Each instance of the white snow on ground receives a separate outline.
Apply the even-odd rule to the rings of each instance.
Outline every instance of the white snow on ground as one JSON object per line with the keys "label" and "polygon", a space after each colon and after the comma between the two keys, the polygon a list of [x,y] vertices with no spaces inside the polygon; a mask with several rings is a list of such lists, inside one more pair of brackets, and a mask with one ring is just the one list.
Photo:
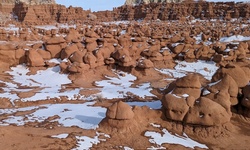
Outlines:
{"label": "white snow on ground", "polygon": [[67,137],[69,134],[64,133],[66,134],[61,134],[52,136],[50,136],[54,138],[58,138],[62,139],[67,138]]}
{"label": "white snow on ground", "polygon": [[148,137],[150,137],[149,142],[157,145],[162,148],[161,145],[164,143],[173,144],[177,144],[182,145],[186,147],[193,148],[198,147],[208,149],[207,145],[201,144],[189,138],[185,133],[181,136],[175,134],[175,135],[170,134],[166,129],[164,129],[161,131],[165,134],[158,133],[153,131],[149,131],[145,132],[145,136]]}
{"label": "white snow on ground", "polygon": [[66,28],[67,29],[72,28],[76,28],[76,25],[61,24],[57,24],[57,26],[53,25],[43,25],[35,26],[35,28],[47,30],[57,29],[62,28]]}
{"label": "white snow on ground", "polygon": [[169,75],[173,77],[174,78],[179,78],[183,77],[189,73],[198,73],[204,76],[206,79],[211,80],[213,75],[217,71],[218,67],[217,67],[215,62],[211,61],[205,61],[199,60],[196,62],[191,62],[181,61],[177,61],[178,64],[174,67],[176,69],[159,69],[161,70],[156,69],[156,70],[161,72],[161,73]]}
{"label": "white snow on ground", "polygon": [[[76,148],[72,149],[73,150],[86,150],[91,148],[92,147],[94,146],[92,145],[97,145],[97,144],[101,142],[99,141],[106,141],[106,138],[109,138],[110,138],[110,136],[106,134],[102,133],[100,133],[96,132],[97,135],[93,138],[92,138],[85,136],[76,136],[78,143]],[[102,139],[98,137],[101,135],[103,135],[105,138],[105,139]]]}
{"label": "white snow on ground", "polygon": [[124,150],[135,150],[129,147],[125,146],[124,146],[124,148],[123,146]]}
{"label": "white snow on ground", "polygon": [[97,145],[99,142],[100,144],[100,142],[97,136],[96,136],[93,138],[92,138],[85,136],[76,136],[78,143],[77,142],[77,147],[71,150],[86,150],[90,149],[93,145]]}
{"label": "white snow on ground", "polygon": [[[72,83],[69,79],[67,74],[60,74],[60,67],[58,66],[46,69],[47,70],[39,70],[36,74],[32,75],[26,75],[31,71],[24,65],[20,65],[11,68],[11,71],[6,72],[13,77],[12,82],[0,81],[0,83],[4,83],[7,87],[3,87],[4,93],[0,93],[0,97],[9,98],[13,105],[16,100],[20,100],[25,102],[30,101],[44,100],[54,98],[67,97],[68,100],[85,99],[85,100],[90,99],[96,98],[96,95],[101,95],[102,98],[110,99],[117,98],[123,98],[129,95],[129,94],[136,95],[143,98],[147,96],[155,96],[149,92],[153,89],[150,87],[150,83],[145,83],[138,85],[134,87],[131,87],[136,79],[136,77],[130,74],[124,72],[118,71],[116,73],[119,77],[107,77],[107,80],[104,80],[96,82],[97,88],[93,88],[101,91],[99,94],[93,95],[89,98],[79,94],[79,93],[82,88],[77,88],[70,90],[65,89],[65,85]],[[37,90],[33,96],[25,98],[19,98],[15,92],[28,92],[35,89]],[[51,59],[49,62],[57,64],[64,60]]]}
{"label": "white snow on ground", "polygon": [[130,21],[112,21],[110,22],[102,22],[102,24],[107,25],[116,24],[114,25],[125,24],[127,25],[131,23]]}
{"label": "white snow on ground", "polygon": [[[196,40],[196,44],[198,44],[202,42],[206,45],[211,45],[213,43],[210,41],[206,41],[204,42],[201,37],[202,35],[202,33],[194,37]],[[197,21],[196,19],[195,21]]]}
{"label": "white snow on ground", "polygon": [[144,83],[139,85],[134,88],[135,87],[130,87],[134,84],[133,83],[137,78],[131,74],[119,71],[116,73],[118,77],[110,77],[106,76],[106,78],[109,80],[104,80],[96,82],[96,86],[103,87],[102,89],[101,87],[101,94],[103,98],[111,99],[116,98],[122,98],[127,96],[129,92],[130,93],[131,93],[138,96],[143,98],[147,96],[155,96],[149,92],[153,89],[151,88],[150,87],[150,83]]}
{"label": "white snow on ground", "polygon": [[226,37],[222,37],[220,40],[220,42],[227,42],[242,41],[246,41],[250,40],[250,37],[245,37],[241,35],[232,35],[234,36]]}
{"label": "white snow on ground", "polygon": [[152,109],[160,109],[162,106],[162,104],[160,100],[156,100],[158,101],[146,102],[125,102],[131,106],[147,106]]}
{"label": "white snow on ground", "polygon": [[14,26],[16,25],[10,24],[6,27],[0,27],[0,29],[3,29],[8,32],[11,31],[17,31],[15,32],[19,31],[19,27]]}
{"label": "white snow on ground", "polygon": [[[63,85],[72,83],[70,82],[72,81],[68,79],[68,75],[64,74],[60,74],[60,67],[58,66],[44,70],[40,70],[34,75],[27,75],[28,72],[29,74],[29,69],[24,65],[19,65],[15,67],[11,67],[12,71],[8,71],[7,73],[13,76],[13,83],[6,82],[0,81],[1,82],[6,84],[8,86],[2,89],[6,92],[4,93],[0,93],[0,97],[2,97],[9,98],[12,103],[16,100],[20,99],[16,94],[13,94],[13,92],[27,92],[32,90],[33,89],[41,88],[41,90],[37,92],[34,96],[26,98],[21,99],[23,101],[30,101],[43,100],[51,98],[60,98],[60,96],[65,96],[70,100],[76,99],[76,98],[79,94],[80,89],[60,91],[65,87]],[[25,90],[24,88],[18,88],[21,86],[25,86]],[[56,62],[55,60],[51,60],[52,62]]]}
{"label": "white snow on ground", "polygon": [[[34,107],[6,109],[0,109],[0,115],[6,114],[10,115],[8,118],[0,121],[0,125],[5,125],[14,124],[20,126],[24,125],[25,123],[32,122],[42,122],[46,120],[48,118],[56,115],[60,116],[50,122],[58,121],[58,123],[62,126],[66,127],[77,126],[80,128],[87,129],[95,129],[99,126],[98,125],[103,118],[105,118],[106,108],[99,107],[95,107],[91,106],[96,102],[86,102],[88,103],[80,104],[55,104],[43,105],[39,106],[39,107],[40,108],[36,110],[34,109],[38,107]],[[34,112],[27,115],[19,116],[14,116],[15,111],[16,112],[22,111],[26,111],[29,110],[33,110],[35,111]]]}

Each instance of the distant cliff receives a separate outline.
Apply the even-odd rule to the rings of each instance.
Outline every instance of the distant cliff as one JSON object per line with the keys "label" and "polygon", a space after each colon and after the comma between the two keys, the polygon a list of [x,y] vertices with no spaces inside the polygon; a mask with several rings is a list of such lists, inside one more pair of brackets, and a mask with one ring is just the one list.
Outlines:
{"label": "distant cliff", "polygon": [[0,3],[3,4],[17,4],[22,2],[23,3],[31,5],[44,4],[56,4],[55,0],[0,0]]}
{"label": "distant cliff", "polygon": [[185,0],[126,0],[125,5],[137,5],[142,3],[146,4],[153,3],[161,2],[165,2],[169,3],[172,2],[176,3],[184,1]]}

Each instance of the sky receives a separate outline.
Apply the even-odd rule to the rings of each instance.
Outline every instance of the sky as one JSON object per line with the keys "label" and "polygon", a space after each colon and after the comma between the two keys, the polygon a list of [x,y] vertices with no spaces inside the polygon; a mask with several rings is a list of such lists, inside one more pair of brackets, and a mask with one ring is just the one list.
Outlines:
{"label": "sky", "polygon": [[81,7],[85,10],[91,9],[91,11],[109,10],[111,10],[114,8],[112,7],[118,7],[124,4],[126,0],[57,0],[55,1],[59,4],[62,4],[68,7],[71,5],[72,6],[77,7]]}
{"label": "sky", "polygon": [[[108,10],[112,10],[114,6],[115,7],[118,7],[124,4],[126,0],[57,0],[55,1],[59,4],[62,4],[68,7],[71,5],[72,6],[77,7],[81,7],[85,10],[91,9],[92,13],[94,11]],[[225,2],[228,1],[234,1],[232,0],[205,0],[210,2],[212,1],[216,2],[221,1]],[[250,0],[233,0],[236,2],[247,1],[249,2]]]}

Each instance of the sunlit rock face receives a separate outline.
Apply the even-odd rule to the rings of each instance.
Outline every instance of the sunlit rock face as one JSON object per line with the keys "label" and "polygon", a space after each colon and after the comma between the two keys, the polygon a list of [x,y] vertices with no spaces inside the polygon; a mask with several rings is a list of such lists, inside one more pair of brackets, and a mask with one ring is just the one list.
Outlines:
{"label": "sunlit rock face", "polygon": [[20,2],[32,5],[43,4],[56,4],[55,0],[0,0],[1,4],[6,4],[4,3],[9,4],[11,4],[20,3]]}
{"label": "sunlit rock face", "polygon": [[142,3],[147,4],[152,3],[163,2],[167,2],[168,3],[173,2],[178,3],[176,2],[181,2],[184,0],[126,0],[125,4],[128,5],[136,5]]}

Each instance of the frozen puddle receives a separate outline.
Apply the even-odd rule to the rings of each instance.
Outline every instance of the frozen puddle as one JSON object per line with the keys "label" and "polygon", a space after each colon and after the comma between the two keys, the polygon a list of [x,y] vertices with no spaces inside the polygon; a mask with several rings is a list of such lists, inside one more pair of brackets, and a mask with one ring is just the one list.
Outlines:
{"label": "frozen puddle", "polygon": [[[150,137],[149,142],[157,145],[162,148],[162,146],[161,145],[165,143],[170,144],[177,144],[194,149],[196,147],[208,149],[207,145],[201,144],[189,138],[185,133],[181,136],[175,134],[175,135],[170,134],[166,129],[164,129],[162,130],[163,134],[162,133],[152,132],[154,131],[149,131],[145,132],[145,135],[146,137]],[[157,127],[159,127],[154,124],[151,124],[152,126]]]}
{"label": "frozen puddle", "polygon": [[[25,125],[25,123],[32,122],[42,122],[49,118],[50,117],[57,116],[59,116],[49,122],[53,122],[58,121],[58,122],[61,126],[68,127],[76,126],[83,129],[96,129],[101,120],[106,117],[106,108],[91,106],[96,102],[86,102],[88,103],[80,104],[55,104],[43,105],[35,107],[31,107],[16,109],[0,109],[0,115],[7,114],[10,116],[6,119],[0,121],[0,125],[6,126],[12,124],[19,126]],[[15,112],[26,111],[30,111],[28,110],[33,110],[34,112],[26,115],[20,116],[14,116]]]}
{"label": "frozen puddle", "polygon": [[106,78],[109,80],[104,80],[96,82],[96,86],[102,87],[101,89],[101,93],[99,93],[102,97],[108,99],[119,98],[123,98],[131,94],[144,98],[146,98],[144,97],[156,96],[149,92],[153,89],[151,88],[150,87],[150,83],[145,83],[138,85],[134,88],[135,87],[131,87],[134,83],[134,81],[138,78],[130,74],[124,72],[118,71],[116,73],[118,77],[110,77],[106,76]]}
{"label": "frozen puddle", "polygon": [[212,61],[205,61],[199,60],[196,62],[191,62],[181,61],[177,61],[178,64],[176,65],[174,70],[172,69],[165,69],[157,70],[162,73],[165,74],[172,76],[174,78],[180,78],[185,76],[189,73],[198,73],[204,76],[206,79],[211,80],[213,75],[215,74],[218,68],[216,65],[216,63]]}

